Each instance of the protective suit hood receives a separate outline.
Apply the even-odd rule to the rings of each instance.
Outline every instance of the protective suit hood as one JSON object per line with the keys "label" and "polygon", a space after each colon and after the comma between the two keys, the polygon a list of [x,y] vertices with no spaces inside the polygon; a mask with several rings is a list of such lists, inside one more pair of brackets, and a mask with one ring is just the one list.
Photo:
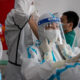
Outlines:
{"label": "protective suit hood", "polygon": [[50,13],[45,13],[47,14],[43,14],[39,19],[38,24],[38,28],[39,40],[42,42],[45,38],[46,40],[45,31],[45,26],[54,22],[56,23],[60,21],[60,19],[56,17],[52,14]]}
{"label": "protective suit hood", "polygon": [[[27,14],[28,15],[29,15],[35,11],[35,5],[31,3],[33,2],[34,4],[34,0],[15,0],[15,9],[18,9],[23,12]],[[32,5],[33,5],[33,6],[32,7]],[[31,11],[31,12],[30,13],[30,11]]]}

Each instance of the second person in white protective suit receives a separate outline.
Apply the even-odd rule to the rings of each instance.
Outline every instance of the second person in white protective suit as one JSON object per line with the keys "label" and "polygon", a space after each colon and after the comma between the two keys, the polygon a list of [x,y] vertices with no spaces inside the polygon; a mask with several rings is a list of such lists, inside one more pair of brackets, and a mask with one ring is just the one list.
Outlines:
{"label": "second person in white protective suit", "polygon": [[12,9],[11,11],[7,16],[7,18],[5,24],[6,28],[5,26],[5,36],[8,48],[8,54],[7,52],[8,56],[8,64],[6,69],[5,80],[24,80],[22,75],[21,74],[21,62],[22,64],[20,57],[20,55],[26,53],[26,48],[33,44],[32,30],[36,36],[37,34],[37,29],[34,19],[33,21],[33,17],[30,17],[26,15],[26,14],[21,11],[17,9]]}
{"label": "second person in white protective suit", "polygon": [[[34,11],[34,9],[32,7],[30,8],[32,1],[32,0],[15,0],[15,9],[13,9],[8,13],[5,23],[5,27],[6,25],[5,30],[5,35],[6,41],[8,48],[8,53],[7,51],[8,57],[8,61],[9,59],[8,64],[6,68],[5,79],[6,80],[25,80],[21,73],[21,65],[22,63],[20,57],[21,54],[26,54],[26,48],[33,44],[33,35],[34,33],[37,38],[38,38],[37,30],[37,26],[35,20],[34,22],[33,16],[31,16]],[[32,12],[29,12],[30,9]],[[30,1],[30,3],[28,2]]]}
{"label": "second person in white protective suit", "polygon": [[56,42],[58,39],[58,33],[60,33],[59,26],[58,22],[61,20],[50,13],[47,13],[43,15],[39,18],[38,25],[39,41],[35,41],[37,42],[31,46],[30,45],[27,49],[27,54],[25,54],[21,55],[22,63],[23,61],[22,68],[22,74],[25,76],[26,80],[48,80],[49,78],[53,73],[54,69],[58,67],[63,66],[65,62],[63,58],[60,54],[57,48]]}

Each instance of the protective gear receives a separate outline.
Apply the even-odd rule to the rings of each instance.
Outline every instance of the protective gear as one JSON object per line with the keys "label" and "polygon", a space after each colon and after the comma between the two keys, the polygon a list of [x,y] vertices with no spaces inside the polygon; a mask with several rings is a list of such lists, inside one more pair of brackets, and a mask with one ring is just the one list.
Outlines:
{"label": "protective gear", "polygon": [[39,26],[38,31],[39,35],[39,39],[41,42],[46,38],[44,32],[45,34],[45,26],[47,26],[47,25],[52,23],[55,22],[56,23],[60,21],[60,19],[56,17],[52,14],[51,13],[47,13],[45,14],[44,14],[39,18],[38,25]]}
{"label": "protective gear", "polygon": [[58,36],[59,30],[55,30],[49,29],[50,30],[45,30],[44,34],[47,39],[51,42],[52,40],[52,42],[56,42],[59,36],[59,34]]}
{"label": "protective gear", "polygon": [[[33,44],[32,32],[28,23],[29,17],[30,16],[28,16],[24,13],[17,9],[12,9],[11,11],[7,16],[7,18],[5,22],[5,27],[6,25],[5,30],[5,35],[6,41],[8,48],[8,56],[9,62],[11,65],[12,66],[15,68],[14,66],[18,66],[16,67],[20,69],[21,63],[20,55],[23,54],[27,53],[26,52],[26,48],[31,45]],[[15,79],[13,78],[13,74],[17,73],[16,72],[14,69],[14,71],[10,68],[12,70],[10,70],[12,74],[10,74],[11,76],[10,75],[9,77],[9,73],[7,68],[9,67],[11,66],[7,65],[8,67],[6,68],[7,70],[5,71],[7,71],[7,75],[5,75],[6,78],[4,79],[8,80],[10,79],[11,80],[11,78],[12,76],[12,80],[13,80],[17,79],[15,80],[21,80],[21,76],[19,79],[18,75],[20,76],[20,74],[17,74],[15,77],[14,75]],[[7,78],[8,76],[8,79]]]}
{"label": "protective gear", "polygon": [[[80,34],[80,27],[78,27],[80,26],[76,27],[74,31],[75,31],[76,34],[75,37],[72,47],[76,47],[74,46],[80,47],[80,36],[79,38]],[[76,44],[77,41],[77,46]]]}
{"label": "protective gear", "polygon": [[[27,54],[23,54],[21,55],[22,63],[22,74],[25,76],[26,80],[30,80],[28,79],[33,80],[38,80],[36,79],[41,80],[43,80],[41,79],[46,80],[51,76],[52,72],[55,72],[56,68],[58,68],[64,65],[63,61],[59,60],[62,58],[58,55],[58,52],[55,46],[54,45],[56,44],[53,44],[54,48],[53,46],[54,52],[54,56],[52,55],[51,58],[53,56],[55,59],[56,57],[56,62],[61,61],[60,63],[62,63],[58,65],[57,62],[56,64],[54,58],[52,63],[50,60],[51,59],[47,57],[49,56],[45,56],[45,60],[44,60],[42,55],[41,57],[41,52],[39,46],[40,46],[40,42],[35,41],[37,42],[36,43],[28,48],[27,49]],[[46,47],[45,45],[44,47]],[[53,54],[51,52],[50,53]],[[47,54],[49,55],[51,54]],[[47,58],[49,59],[46,59]]]}
{"label": "protective gear", "polygon": [[[17,9],[23,12],[24,13],[26,13],[28,15],[29,10],[31,3],[30,4],[28,0],[15,0],[15,9]],[[33,0],[29,0],[31,1]]]}
{"label": "protective gear", "polygon": [[[45,35],[44,34],[45,30],[44,32],[45,23],[46,25],[47,23],[40,22],[39,24],[39,28],[38,26],[40,32],[38,33],[42,32],[43,34],[43,36],[41,34],[39,35],[40,39],[40,43],[38,44],[33,45],[27,48],[27,54],[23,55],[23,53],[21,58],[23,62],[22,63],[22,74],[25,76],[26,80],[49,80],[54,80],[55,77],[57,77],[58,80],[58,78],[60,79],[59,77],[55,76],[58,74],[59,76],[60,70],[56,70],[59,68],[59,69],[63,68],[63,70],[67,69],[66,63],[64,63],[68,61],[62,60],[62,58],[58,51],[57,46],[55,43],[51,42],[50,42],[45,38],[44,37]],[[47,19],[48,20],[47,22],[51,21]],[[52,79],[52,75],[53,75],[53,79]],[[44,39],[43,41],[42,36]],[[53,59],[53,63],[52,61]],[[42,23],[44,24],[41,24]]]}
{"label": "protective gear", "polygon": [[58,46],[58,48],[60,52],[64,59],[68,59],[72,58],[72,54],[73,54],[71,47],[64,42],[63,44],[57,44]]}
{"label": "protective gear", "polygon": [[[50,43],[49,45],[47,39],[46,39],[41,43],[41,45],[40,45],[40,49],[42,51],[42,53],[44,53],[42,54],[44,57],[43,56],[44,60],[49,61],[49,62],[53,62],[53,56],[52,56],[52,44]],[[44,55],[43,54],[44,54]]]}
{"label": "protective gear", "polygon": [[29,13],[30,15],[36,11],[35,6],[32,4],[30,7],[28,15]]}
{"label": "protective gear", "polygon": [[[56,17],[50,13],[46,14],[45,14],[41,16],[38,23],[39,27],[38,26],[39,32],[38,30],[39,34],[39,38],[41,42],[40,48],[44,55],[44,58],[46,61],[53,62],[53,59],[55,63],[56,61],[55,57],[54,60],[52,56],[53,52],[52,54],[53,42],[55,44],[55,43],[59,37],[59,33],[58,35],[59,30],[55,30],[57,29],[53,30],[53,29],[45,30],[45,26],[46,28],[48,24],[52,24],[53,22],[57,24],[59,22],[59,18],[57,17]],[[59,58],[61,61],[61,58],[59,54],[58,52],[58,54],[60,58]],[[54,52],[56,50],[53,51]],[[55,54],[57,52],[54,53]],[[57,25],[56,24],[56,26],[57,26]],[[59,27],[59,26],[58,25],[58,27]],[[42,40],[43,39],[45,40]],[[54,45],[54,46],[55,46],[56,45]]]}
{"label": "protective gear", "polygon": [[[60,34],[59,35],[60,41],[61,43],[59,44],[62,44],[62,40],[65,40],[65,37],[62,25],[61,20],[58,21],[60,22],[56,22],[59,24]],[[59,14],[60,13],[53,13],[56,17],[60,17]]]}
{"label": "protective gear", "polygon": [[[13,65],[14,64],[8,63],[6,67],[5,74],[5,80],[25,80],[25,79],[21,72],[21,67]],[[14,75],[13,76],[13,74],[14,74]]]}
{"label": "protective gear", "polygon": [[35,6],[35,5],[31,3],[34,3],[34,0],[15,0],[15,9],[17,9],[21,11],[29,16],[33,14],[31,13],[34,13],[36,11]]}
{"label": "protective gear", "polygon": [[[65,69],[69,68],[68,67],[68,65],[66,64],[73,62],[74,60],[74,62],[78,60],[79,58],[76,60],[77,59],[73,60],[68,60],[70,59],[66,60],[61,60],[60,62],[58,57],[60,57],[54,52],[55,53],[53,54],[58,56],[55,57],[57,61],[57,59],[59,60],[55,63],[50,63],[50,61],[43,61],[41,57],[41,53],[39,49],[40,43],[41,42],[36,41],[36,44],[31,46],[27,49],[27,54],[24,55],[22,54],[21,58],[23,62],[22,63],[22,74],[25,76],[26,80],[54,80],[50,77],[53,77],[51,76],[56,74],[57,75],[56,78],[59,74],[58,75],[58,71],[59,73],[63,71],[66,72]],[[70,66],[71,69],[71,67],[75,69],[76,65],[75,67]],[[69,74],[67,73],[65,74],[62,74],[66,76],[66,74]],[[53,47],[54,50],[57,48]],[[62,75],[61,78],[63,77]],[[80,58],[80,55],[79,56]]]}

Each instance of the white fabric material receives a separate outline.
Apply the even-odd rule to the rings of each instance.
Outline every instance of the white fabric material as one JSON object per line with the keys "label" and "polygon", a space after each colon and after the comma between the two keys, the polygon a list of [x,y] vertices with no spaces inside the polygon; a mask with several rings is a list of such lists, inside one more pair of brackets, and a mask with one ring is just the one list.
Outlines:
{"label": "white fabric material", "polygon": [[[66,61],[62,60],[60,54],[59,56],[59,52],[58,52],[55,44],[53,44],[53,48],[52,48],[54,52],[54,55],[56,59],[56,63],[50,63],[49,61],[43,62],[45,63],[41,63],[41,62],[43,58],[41,55],[41,53],[39,49],[39,46],[36,47],[35,45],[31,46],[30,45],[29,51],[27,51],[27,54],[21,55],[22,63],[22,73],[26,79],[27,80],[49,80],[47,79],[51,80],[55,79],[54,78],[58,80],[61,80],[57,78],[59,75],[61,79],[62,80],[67,80],[67,76],[68,77],[67,75],[69,71],[71,71],[70,72],[69,74],[72,75],[72,74],[77,73],[79,73],[79,75],[77,75],[75,74],[75,76],[76,78],[71,78],[73,77],[68,76],[70,77],[68,79],[71,80],[78,79],[76,80],[80,79],[78,78],[80,74],[79,72],[79,67],[78,70],[76,66],[74,67],[73,66],[71,67],[69,67],[69,70],[68,72],[68,67],[66,69],[67,64],[65,63],[70,62],[70,63],[73,62],[78,61],[79,57],[77,57],[76,61],[75,59],[67,60]],[[52,75],[56,75],[54,74],[58,75],[52,79],[50,79]],[[57,74],[61,72],[57,70],[65,70],[63,71],[65,72],[62,71],[60,76],[59,74]],[[31,56],[29,59],[28,56],[28,52],[32,55]],[[73,73],[73,70],[74,69],[74,71],[75,72]],[[73,69],[70,69],[72,68],[73,68]]]}
{"label": "white fabric material", "polygon": [[[29,13],[30,6],[32,2],[32,0],[15,0],[15,9],[10,10],[12,11],[7,15],[7,18],[5,22],[6,29],[5,30],[5,36],[8,47],[8,55],[9,61],[14,62],[12,63],[16,63],[14,64],[16,65],[12,64],[9,63],[6,69],[6,73],[5,78],[6,76],[5,80],[26,80],[24,79],[23,79],[21,74],[21,70],[20,66],[16,66],[18,65],[16,64],[21,65],[21,63],[22,63],[20,58],[20,54],[24,54],[22,55],[26,54],[26,48],[31,45],[33,44],[33,40],[32,31],[30,28],[29,24],[27,23],[26,23],[29,18],[29,16],[33,13]],[[22,29],[21,33],[20,33],[20,29]],[[24,24],[25,24],[26,24],[25,27]],[[19,41],[19,46],[18,44]],[[24,27],[23,29],[23,25]],[[18,35],[20,34],[20,36]],[[18,38],[20,37],[20,39]],[[17,54],[16,52],[17,50]]]}
{"label": "white fabric material", "polygon": [[[72,63],[72,64],[67,64],[66,66],[67,66],[67,68],[66,67],[64,67],[62,69],[65,69],[65,70],[63,70],[63,72],[61,72],[61,74],[59,75],[60,76],[60,80],[80,80],[80,70],[79,70],[80,69],[80,63]],[[71,66],[70,68],[69,66]],[[57,80],[59,80],[58,78]],[[69,66],[68,65],[69,65]],[[65,68],[66,68],[66,69]]]}
{"label": "white fabric material", "polygon": [[[80,78],[80,71],[79,70],[80,66],[73,62],[74,63],[70,63],[73,61],[66,61],[68,60],[64,61],[65,60],[57,61],[56,63],[52,63],[48,62],[47,61],[41,64],[40,65],[41,61],[39,58],[41,57],[40,54],[40,53],[38,48],[34,46],[31,47],[33,48],[39,52],[37,54],[31,51],[31,48],[30,48],[29,52],[30,52],[32,57],[30,58],[26,58],[29,56],[26,56],[27,54],[21,56],[22,62],[23,60],[22,65],[22,73],[26,79],[27,80],[49,80],[47,79],[51,80],[55,80],[53,79],[60,80],[68,80],[66,79],[71,80],[76,80],[74,79],[79,80]],[[55,77],[51,78],[52,75],[57,75]],[[72,77],[70,76],[75,75]],[[37,57],[37,58],[34,57],[38,56]],[[71,62],[69,63],[66,62]],[[60,56],[56,55],[59,56],[57,58]]]}
{"label": "white fabric material", "polygon": [[0,61],[2,58],[3,48],[2,43],[0,38]]}
{"label": "white fabric material", "polygon": [[[51,49],[53,50],[54,53],[54,56],[56,58],[56,62],[58,62],[58,64],[57,63],[55,63],[55,61],[53,61],[53,63],[50,62],[49,60],[48,61],[46,60],[44,63],[42,61],[43,60],[43,57],[41,52],[39,48],[39,45],[35,46],[35,44],[29,47],[29,50],[27,50],[27,54],[25,54],[24,55],[23,54],[21,55],[21,59],[22,59],[22,73],[25,76],[26,80],[47,80],[51,76],[52,72],[55,72],[56,69],[55,69],[56,67],[61,67],[62,65],[64,65],[64,61],[63,62],[61,56],[59,55],[59,52],[58,52],[55,44],[52,44],[53,45]],[[29,53],[32,56],[28,58]],[[50,53],[53,56],[52,54],[52,51]],[[61,62],[58,62],[58,61],[61,61]],[[55,64],[53,64],[54,62]],[[50,46],[51,47],[51,46]],[[45,58],[44,58],[45,59]],[[59,65],[58,65],[59,64]],[[28,72],[28,73],[27,73]]]}
{"label": "white fabric material", "polygon": [[12,64],[8,63],[6,67],[5,74],[5,80],[25,80],[21,73],[21,67],[16,66]]}
{"label": "white fabric material", "polygon": [[[39,49],[39,47],[37,47],[34,45],[30,47],[29,52],[31,54],[31,58],[28,58],[28,54],[27,56],[28,52],[27,50],[27,54],[21,55],[22,63],[22,74],[25,76],[26,80],[47,80],[51,75],[54,70],[54,73],[56,69],[55,68],[63,65],[64,64],[60,64],[59,66],[56,64],[52,64],[48,61],[47,63],[47,61],[43,63],[41,63],[42,59],[41,57],[41,53]],[[57,62],[58,61],[60,61],[61,57],[58,55],[60,54],[55,52],[54,54],[55,54]],[[33,47],[33,51],[32,49]],[[55,48],[54,50],[56,50]],[[35,49],[35,53],[34,51]]]}
{"label": "white fabric material", "polygon": [[43,57],[45,60],[46,61],[53,62],[52,51],[52,43],[51,45],[47,43],[49,42],[46,40],[45,40],[41,43],[40,48],[41,52],[42,50]]}
{"label": "white fabric material", "polygon": [[[49,41],[45,40],[41,43],[40,47],[40,51],[41,50],[44,56],[44,58],[46,61],[53,62],[61,61],[62,59],[62,57],[61,57],[59,52],[57,48],[55,43],[53,42],[48,43],[48,42]],[[53,61],[53,54],[54,56],[55,59]]]}
{"label": "white fabric material", "polygon": [[25,76],[26,80],[47,80],[49,76],[50,76],[52,71],[52,67],[51,67],[50,63],[39,64],[34,61],[34,59],[28,59],[26,58],[22,65],[22,74]]}
{"label": "white fabric material", "polygon": [[58,48],[60,52],[66,59],[71,59],[69,58],[75,57],[80,54],[80,48],[79,47],[75,47],[71,48],[70,45],[66,44],[65,40],[64,42],[63,40],[63,44],[58,43],[58,40],[56,43],[58,46]]}
{"label": "white fabric material", "polygon": [[30,6],[33,0],[15,0],[15,8],[18,9],[23,12],[27,14],[27,16],[30,8]]}
{"label": "white fabric material", "polygon": [[[8,53],[9,57],[8,57],[10,61],[15,62],[16,50],[17,46],[16,48],[17,45],[18,39],[19,38],[19,34],[20,30],[18,29],[21,28],[22,28],[24,24],[25,24],[28,19],[27,15],[26,15],[22,12],[19,11],[15,9],[14,9],[8,14],[5,24],[6,28],[5,29],[5,36],[8,48]],[[29,45],[33,43],[32,34],[32,32],[30,28],[28,22],[23,29],[20,36],[20,40],[18,50],[19,55],[18,53],[17,57],[21,56],[20,55],[20,54],[25,53],[26,53],[26,49],[25,48],[29,46]],[[17,25],[19,25],[19,28],[18,27],[14,24],[12,16],[13,18],[14,16],[14,20]],[[20,60],[20,59],[16,61],[18,62],[16,63],[21,64]]]}
{"label": "white fabric material", "polygon": [[[41,52],[40,48],[33,45],[34,46],[30,46],[27,50],[27,54],[21,55],[22,63],[22,73],[26,79],[27,80],[48,80],[52,75],[53,74],[54,74],[58,71],[55,71],[59,68],[61,68],[66,67],[66,63],[64,63],[68,61],[64,61],[59,53],[57,49],[57,47],[55,43],[52,43],[49,45],[47,40],[47,44],[45,41],[42,48],[44,52],[44,54]],[[40,40],[42,43],[45,39],[44,34],[44,28],[46,24],[39,26],[39,32],[40,30],[39,34]],[[56,60],[55,62],[54,59],[52,63],[48,60],[46,60],[47,59],[52,57],[49,57],[52,55],[48,55],[50,56],[47,58],[45,58],[44,57],[46,53],[45,52],[47,52],[48,51],[47,55],[52,53],[52,51],[55,53],[53,53]],[[45,60],[44,64],[43,62],[42,64],[43,59],[45,59]],[[46,15],[43,16],[43,17],[44,18]],[[52,78],[51,80],[53,80]]]}
{"label": "white fabric material", "polygon": [[77,26],[75,30],[76,34],[76,38],[74,41],[74,43],[77,38],[77,43],[78,41],[77,45],[78,43],[78,47],[80,47],[80,28]]}
{"label": "white fabric material", "polygon": [[[35,13],[37,16],[35,5],[35,0],[15,0],[15,8],[18,9],[24,13],[25,13],[29,16],[33,13]],[[34,4],[32,4],[33,1]]]}
{"label": "white fabric material", "polygon": [[73,48],[72,49],[72,53],[73,51],[72,57],[74,57],[80,54],[80,48],[79,47],[75,47]]}
{"label": "white fabric material", "polygon": [[69,46],[71,45],[66,44],[66,43],[63,39],[63,44],[58,43],[58,40],[56,43],[58,46],[58,48],[62,56],[66,59],[71,59],[69,58],[76,56],[74,55],[78,55],[74,53],[75,52],[71,50],[73,49]]}
{"label": "white fabric material", "polygon": [[[25,13],[22,12],[23,12],[17,9],[12,9],[11,12],[7,15],[7,18],[5,22],[5,25],[6,27],[5,27],[5,38],[6,38],[6,42],[8,47],[8,60],[11,61],[12,63],[15,63],[11,65],[12,64],[8,65],[8,67],[6,68],[6,73],[7,75],[5,75],[6,76],[6,80],[11,80],[12,77],[14,77],[13,80],[23,80],[21,79],[21,76],[19,72],[22,71],[20,70],[20,66],[17,66],[17,65],[21,65],[21,59],[20,59],[20,54],[25,54],[26,53],[26,48],[29,46],[33,44],[32,32],[28,23],[26,23],[29,18],[29,16],[26,15]],[[19,68],[19,72],[16,71],[16,67],[15,66],[17,66],[17,70]],[[22,29],[21,33],[20,33],[20,29]],[[13,73],[17,75],[13,76]],[[27,24],[24,26],[25,23]],[[20,40],[18,41],[18,39]],[[16,65],[14,66],[14,64]],[[14,67],[12,67],[13,65]],[[14,68],[14,70],[12,68]],[[16,72],[18,73],[16,74]],[[11,75],[10,73],[12,73]],[[23,26],[24,26],[24,29]],[[20,37],[19,34],[20,34]],[[17,26],[17,25],[19,25]],[[16,51],[18,51],[16,52]],[[8,70],[10,70],[8,71]],[[13,19],[14,18],[14,19]],[[16,24],[16,25],[15,24]],[[23,29],[22,29],[23,28]],[[20,39],[19,38],[20,38]],[[17,47],[18,47],[18,48]]]}

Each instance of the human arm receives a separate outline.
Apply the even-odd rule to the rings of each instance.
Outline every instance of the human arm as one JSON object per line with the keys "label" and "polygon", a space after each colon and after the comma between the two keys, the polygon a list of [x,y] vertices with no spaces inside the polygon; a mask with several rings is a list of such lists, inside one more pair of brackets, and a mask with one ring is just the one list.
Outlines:
{"label": "human arm", "polygon": [[38,26],[35,20],[34,21],[34,16],[32,15],[29,21],[29,24],[33,32],[37,38],[38,39],[39,39],[38,32]]}
{"label": "human arm", "polygon": [[46,61],[53,62],[52,49],[52,42],[48,43],[48,40],[46,39],[41,43],[40,48],[40,49],[43,55],[43,57]]}
{"label": "human arm", "polygon": [[26,56],[22,62],[22,68],[21,66],[23,76],[27,79],[25,80],[48,80],[48,79],[51,75],[55,73],[56,69],[61,67],[65,65],[64,62],[64,61],[56,63],[51,63],[47,61],[46,61],[43,63],[37,63],[34,58],[26,58]]}

